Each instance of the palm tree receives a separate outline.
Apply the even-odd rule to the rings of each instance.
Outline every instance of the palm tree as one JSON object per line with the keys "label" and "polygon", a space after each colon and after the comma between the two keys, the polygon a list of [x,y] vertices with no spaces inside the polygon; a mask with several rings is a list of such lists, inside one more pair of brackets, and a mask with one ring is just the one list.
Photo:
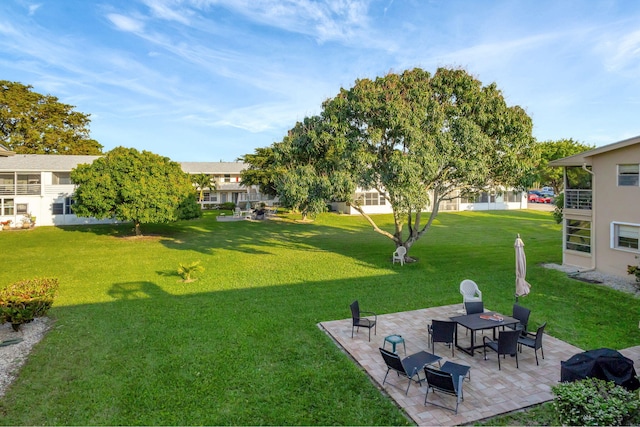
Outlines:
{"label": "palm tree", "polygon": [[207,188],[213,191],[216,189],[215,183],[210,175],[203,173],[195,174],[191,176],[192,181],[195,186],[199,192],[199,202],[203,202],[204,189]]}

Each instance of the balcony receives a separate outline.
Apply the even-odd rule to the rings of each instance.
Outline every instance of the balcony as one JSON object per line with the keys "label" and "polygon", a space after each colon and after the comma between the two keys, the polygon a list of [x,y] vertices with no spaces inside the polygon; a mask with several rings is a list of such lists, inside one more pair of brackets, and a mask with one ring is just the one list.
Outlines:
{"label": "balcony", "polygon": [[592,210],[592,190],[576,189],[565,189],[564,196],[564,205],[565,209],[569,209]]}
{"label": "balcony", "polygon": [[40,195],[41,191],[41,184],[0,184],[0,195]]}

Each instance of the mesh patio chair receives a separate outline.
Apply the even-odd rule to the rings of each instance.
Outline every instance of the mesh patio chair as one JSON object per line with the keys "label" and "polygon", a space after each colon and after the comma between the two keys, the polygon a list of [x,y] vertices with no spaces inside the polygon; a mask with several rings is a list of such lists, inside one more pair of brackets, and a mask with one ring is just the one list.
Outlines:
{"label": "mesh patio chair", "polygon": [[[374,336],[377,332],[377,315],[372,312],[361,311],[357,299],[350,305],[352,316],[352,338],[353,338],[354,329],[359,332],[359,327],[363,327],[369,329],[369,342],[370,338],[371,329],[374,328]],[[363,314],[369,317],[362,317]],[[369,318],[373,316],[373,320]]]}
{"label": "mesh patio chair", "polygon": [[[470,301],[469,302],[465,302],[464,305],[465,311],[467,315],[472,314],[476,314],[485,312],[484,311],[483,301]],[[467,328],[465,335],[468,335],[468,330]],[[482,331],[482,334],[484,334],[484,331]],[[475,340],[475,335],[474,338]]]}
{"label": "mesh patio chair", "polygon": [[484,352],[484,360],[487,360],[486,355],[486,350],[488,348],[496,352],[498,356],[498,360],[499,370],[501,370],[500,355],[502,355],[504,359],[506,355],[515,355],[516,367],[519,368],[518,363],[518,340],[522,331],[516,330],[510,330],[508,331],[503,331],[499,332],[498,340],[494,341],[487,336],[483,336]]}
{"label": "mesh patio chair", "polygon": [[415,382],[421,385],[423,380],[420,376],[420,373],[424,367],[436,362],[440,363],[441,357],[422,351],[401,359],[399,355],[383,348],[378,348],[387,366],[387,371],[383,380],[383,386],[385,383],[388,375],[391,370],[394,370],[398,376],[402,376],[408,378],[408,385],[404,395],[407,395],[412,382]]}
{"label": "mesh patio chair", "polygon": [[528,309],[517,304],[513,305],[512,317],[520,321],[514,325],[507,325],[508,328],[521,331],[523,335],[526,335],[528,321],[530,316],[531,311]]}
{"label": "mesh patio chair", "polygon": [[454,355],[454,336],[457,323],[452,321],[435,320],[434,318],[428,328],[429,335],[429,339],[432,349],[432,353],[435,353],[435,343],[445,343],[452,351],[452,358]]}
{"label": "mesh patio chair", "polygon": [[[463,383],[466,376],[469,375],[470,367],[447,361],[439,370],[429,366],[424,367],[424,369],[427,385],[427,389],[425,397],[424,405],[430,404],[454,411],[457,415],[458,406],[464,398],[463,393]],[[428,402],[429,390],[442,392],[456,397],[456,405],[454,409],[434,402]]]}
{"label": "mesh patio chair", "polygon": [[538,360],[537,354],[537,350],[540,349],[541,351],[542,357],[544,360],[544,354],[542,345],[542,341],[544,330],[546,326],[546,322],[544,322],[537,330],[536,334],[528,333],[519,337],[518,342],[521,351],[523,345],[534,349],[536,360],[536,364],[539,365]]}
{"label": "mesh patio chair", "polygon": [[476,302],[465,302],[464,305],[465,310],[466,314],[472,314],[483,313],[484,311],[483,301],[478,301]]}

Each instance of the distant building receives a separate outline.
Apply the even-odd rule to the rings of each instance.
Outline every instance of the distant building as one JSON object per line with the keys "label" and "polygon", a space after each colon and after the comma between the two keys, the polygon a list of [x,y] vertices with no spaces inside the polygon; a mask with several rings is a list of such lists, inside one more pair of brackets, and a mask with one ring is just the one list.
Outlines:
{"label": "distant building", "polygon": [[[73,212],[73,194],[75,187],[70,178],[71,171],[81,164],[90,164],[100,156],[17,154],[0,145],[0,221],[10,220],[17,225],[26,214],[36,216],[36,225],[73,225],[117,222],[113,220],[98,220],[94,218],[77,217]],[[208,174],[216,188],[204,188],[201,204],[203,208],[214,207],[226,202],[232,202],[245,210],[258,203],[273,205],[277,200],[262,194],[258,186],[244,186],[241,179],[241,172],[249,166],[242,162],[180,162],[183,170],[190,174]],[[458,198],[441,203],[440,211],[525,209],[527,205],[527,197],[525,192],[504,189],[498,192],[481,194],[473,199]],[[383,196],[376,191],[359,189],[355,194],[367,213],[391,213],[392,209]],[[344,203],[337,202],[332,204],[332,210],[348,214],[358,213]]]}
{"label": "distant building", "polygon": [[[77,217],[73,212],[73,201],[72,197],[75,187],[70,178],[71,171],[79,165],[91,163],[100,156],[74,155],[55,155],[17,154],[0,145],[0,221],[11,220],[13,225],[19,225],[26,214],[36,217],[36,225],[73,225],[117,222],[113,220],[98,220],[94,218]],[[240,174],[247,165],[240,162],[186,162],[180,163],[184,171],[191,174],[204,173],[210,175],[216,186],[216,190],[204,189],[203,208],[227,202],[233,202],[238,205],[262,202],[268,205],[276,202],[261,194],[256,186],[246,187],[242,184]]]}
{"label": "distant building", "polygon": [[[440,203],[439,211],[462,211],[475,210],[480,211],[493,210],[526,209],[528,201],[526,192],[509,189],[502,189],[501,191],[489,192],[483,192],[472,198],[462,198],[456,197],[452,200],[447,200]],[[375,190],[369,190],[357,189],[355,195],[355,199],[360,201],[361,206],[367,214],[386,213],[392,213],[392,208],[383,195]],[[344,202],[335,202],[331,204],[332,210],[346,214],[358,214],[358,211]],[[432,207],[428,206],[426,211],[431,211]]]}

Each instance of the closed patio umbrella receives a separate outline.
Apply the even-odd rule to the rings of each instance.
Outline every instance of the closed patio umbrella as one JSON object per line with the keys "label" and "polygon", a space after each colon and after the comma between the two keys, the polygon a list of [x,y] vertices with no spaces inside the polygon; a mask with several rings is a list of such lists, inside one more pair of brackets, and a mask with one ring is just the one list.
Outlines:
{"label": "closed patio umbrella", "polygon": [[526,274],[526,258],[524,250],[524,244],[520,237],[521,236],[518,234],[514,245],[515,249],[516,277],[516,291],[515,295],[517,303],[518,297],[527,295],[530,291],[530,284],[525,280]]}

